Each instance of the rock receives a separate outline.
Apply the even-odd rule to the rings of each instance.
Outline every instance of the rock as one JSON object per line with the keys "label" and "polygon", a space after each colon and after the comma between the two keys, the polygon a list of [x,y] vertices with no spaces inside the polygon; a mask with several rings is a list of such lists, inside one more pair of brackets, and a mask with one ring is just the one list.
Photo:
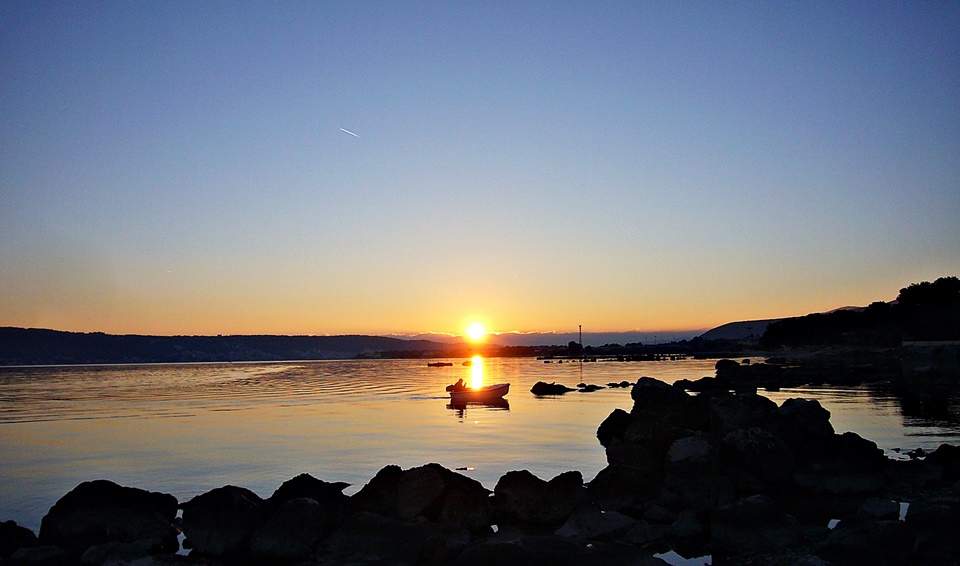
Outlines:
{"label": "rock", "polygon": [[359,512],[352,515],[321,544],[321,564],[450,564],[471,539],[468,532],[450,525],[433,523],[426,521],[404,521],[367,512]]}
{"label": "rock", "polygon": [[960,481],[960,446],[956,445],[941,444],[934,452],[930,453],[924,461],[929,464],[939,466],[943,471],[943,480],[951,482]]}
{"label": "rock", "polygon": [[833,563],[842,564],[859,564],[896,565],[914,563],[912,552],[914,541],[913,534],[905,524],[898,520],[879,521],[860,517],[852,517],[841,520],[830,533],[816,554]]}
{"label": "rock", "polygon": [[305,473],[297,476],[283,483],[265,502],[268,508],[273,509],[293,499],[304,498],[312,499],[325,508],[342,508],[350,499],[341,492],[351,484],[340,482],[329,483]]}
{"label": "rock", "polygon": [[467,529],[472,532],[489,530],[491,509],[489,496],[490,492],[477,481],[433,463],[404,471],[392,465],[383,469],[351,499],[357,509],[376,513],[384,516],[406,520],[418,517]]}
{"label": "rock", "polygon": [[253,532],[250,544],[251,553],[256,560],[264,561],[292,560],[308,556],[317,546],[320,541],[336,524],[328,511],[314,499],[304,497],[289,500],[275,508],[267,517],[265,522]]}
{"label": "rock", "polygon": [[182,522],[186,543],[195,553],[212,556],[246,555],[249,550],[249,543],[253,534],[264,521],[263,500],[253,492],[244,488],[228,485],[202,494],[181,505],[183,511]]}
{"label": "rock", "polygon": [[797,458],[804,459],[809,455],[816,452],[818,444],[834,435],[834,430],[830,422],[830,412],[823,408],[817,400],[792,398],[784,401],[778,409],[775,430],[775,434],[783,440],[789,446]]}
{"label": "rock", "polygon": [[818,444],[819,449],[818,453],[809,455],[810,461],[794,473],[794,481],[808,492],[838,495],[868,495],[876,493],[884,486],[888,461],[876,444],[851,432],[826,438]]}
{"label": "rock", "polygon": [[155,540],[143,540],[126,543],[114,541],[92,546],[81,555],[79,563],[83,566],[98,566],[110,563],[119,563],[126,564],[153,555],[163,553],[162,541]]}
{"label": "rock", "polygon": [[912,551],[915,563],[938,564],[960,564],[960,538],[956,537],[960,529],[960,497],[956,496],[926,498],[910,503],[904,523],[916,533],[915,543]]}
{"label": "rock", "polygon": [[685,538],[698,537],[704,534],[705,530],[703,524],[695,512],[691,510],[683,510],[677,517],[667,530],[666,535],[672,538]]}
{"label": "rock", "polygon": [[648,377],[641,377],[631,391],[631,397],[634,402],[632,413],[640,413],[646,410],[660,411],[666,408],[680,406],[691,398],[688,394],[662,381]]}
{"label": "rock", "polygon": [[378,471],[376,475],[354,495],[350,499],[350,504],[353,508],[385,516],[396,516],[398,484],[403,471],[398,465],[388,465]]}
{"label": "rock", "polygon": [[690,391],[699,393],[710,392],[726,392],[733,388],[731,383],[725,379],[720,379],[709,376],[706,376],[696,380],[682,379],[673,383],[673,387],[686,391]]}
{"label": "rock", "polygon": [[624,534],[636,524],[635,520],[615,511],[605,512],[594,505],[582,505],[576,508],[564,524],[554,533],[558,536],[594,540],[611,540]]}
{"label": "rock", "polygon": [[561,525],[565,522],[576,507],[587,500],[587,493],[582,483],[582,477],[579,472],[569,472],[558,476],[548,482],[536,477],[527,470],[509,472],[500,478],[494,490],[494,505],[497,522],[505,522],[509,524],[523,524],[547,526]]}
{"label": "rock", "polygon": [[46,545],[22,548],[13,553],[8,562],[9,566],[66,566],[76,564],[76,558],[65,550],[55,545]]}
{"label": "rock", "polygon": [[898,520],[900,513],[900,503],[888,499],[872,498],[868,498],[860,507],[857,512],[857,517],[874,520]]}
{"label": "rock", "polygon": [[662,486],[662,475],[657,468],[649,467],[640,467],[618,464],[611,464],[599,472],[595,478],[588,484],[588,493],[591,500],[607,511],[618,511],[633,507],[657,496]]}
{"label": "rock", "polygon": [[123,542],[132,542],[145,539],[156,539],[164,542],[164,552],[175,552],[179,547],[177,540],[177,531],[173,524],[176,518],[177,500],[172,495],[150,492],[135,488],[123,487],[106,480],[96,480],[82,483],[58,500],[42,520],[38,540],[41,545],[55,545],[78,555],[91,546],[112,541]]}
{"label": "rock", "polygon": [[561,566],[566,565],[572,566],[582,564],[586,550],[584,546],[563,537],[555,536],[522,536],[516,537],[494,537],[466,549],[456,560],[457,566],[483,566],[495,564],[499,566],[527,566],[536,564]]}
{"label": "rock", "polygon": [[19,525],[13,521],[0,522],[0,560],[7,559],[16,551],[22,548],[29,548],[38,546],[38,540],[36,535],[30,530],[25,527]]}
{"label": "rock", "polygon": [[599,426],[596,435],[601,445],[607,447],[614,438],[622,438],[631,420],[631,415],[622,409],[616,408]]}
{"label": "rock", "polygon": [[631,544],[616,542],[593,542],[588,545],[578,544],[572,539],[555,536],[531,536],[530,535],[496,536],[468,548],[458,558],[456,562],[457,566],[484,566],[492,564],[499,566],[531,566],[535,565],[568,566],[662,566],[666,563],[648,554],[644,554]]}
{"label": "rock", "polygon": [[681,497],[686,507],[703,511],[734,499],[734,481],[720,468],[717,454],[706,438],[699,436],[689,436],[677,440],[671,445],[665,458],[663,486]]}
{"label": "rock", "polygon": [[583,384],[582,386],[578,386],[578,391],[584,393],[593,392],[604,388],[603,386],[594,384]]}
{"label": "rock", "polygon": [[794,518],[784,513],[780,505],[768,496],[756,495],[719,507],[713,512],[710,524],[710,536],[715,547],[734,553],[755,552],[768,552],[793,546],[801,542],[801,531]]}
{"label": "rock", "polygon": [[548,383],[539,380],[531,389],[531,393],[538,396],[555,395],[561,395],[567,392],[576,390],[554,382]]}
{"label": "rock", "polygon": [[720,446],[720,457],[723,464],[734,469],[734,477],[739,490],[755,493],[761,491],[771,491],[780,486],[788,483],[795,468],[795,464],[792,453],[783,441],[768,431],[758,428],[745,428],[730,432],[723,439]]}
{"label": "rock", "polygon": [[754,393],[743,393],[745,394],[728,395],[712,399],[709,404],[710,414],[710,426],[711,430],[721,434],[740,429],[752,427],[763,427],[772,422],[778,409],[777,404],[765,397]]}

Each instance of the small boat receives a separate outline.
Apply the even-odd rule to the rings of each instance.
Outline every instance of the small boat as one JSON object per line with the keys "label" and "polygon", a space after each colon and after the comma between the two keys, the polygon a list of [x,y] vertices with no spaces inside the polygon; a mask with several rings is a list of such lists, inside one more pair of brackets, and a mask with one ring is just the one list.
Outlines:
{"label": "small boat", "polygon": [[508,393],[510,384],[508,383],[501,383],[481,387],[476,389],[464,386],[457,387],[456,385],[447,386],[447,389],[450,393],[452,403],[475,402],[488,402],[494,400],[500,399]]}
{"label": "small boat", "polygon": [[426,364],[429,367],[449,367],[453,366],[453,362],[430,362]]}

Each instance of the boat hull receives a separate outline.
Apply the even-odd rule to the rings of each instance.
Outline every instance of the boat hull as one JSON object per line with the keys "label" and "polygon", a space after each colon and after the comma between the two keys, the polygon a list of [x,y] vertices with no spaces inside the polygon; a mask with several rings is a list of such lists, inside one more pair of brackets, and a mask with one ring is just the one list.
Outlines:
{"label": "boat hull", "polygon": [[450,390],[451,401],[455,403],[470,402],[479,402],[500,399],[509,392],[509,383],[491,385],[476,389],[469,388],[460,390]]}

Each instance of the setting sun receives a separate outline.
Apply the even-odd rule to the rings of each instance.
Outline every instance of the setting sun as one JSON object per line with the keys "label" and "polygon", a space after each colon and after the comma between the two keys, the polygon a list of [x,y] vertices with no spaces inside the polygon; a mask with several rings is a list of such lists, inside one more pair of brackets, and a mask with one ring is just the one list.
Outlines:
{"label": "setting sun", "polygon": [[484,327],[480,322],[476,322],[467,327],[467,335],[471,340],[475,341],[479,341],[485,336],[486,332]]}

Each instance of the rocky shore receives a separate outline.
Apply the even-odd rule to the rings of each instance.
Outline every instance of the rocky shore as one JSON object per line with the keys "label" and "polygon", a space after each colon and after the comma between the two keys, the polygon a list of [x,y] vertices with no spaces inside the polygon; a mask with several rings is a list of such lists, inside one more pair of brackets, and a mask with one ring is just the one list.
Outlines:
{"label": "rocky shore", "polygon": [[522,470],[504,474],[491,492],[475,480],[434,463],[408,469],[387,465],[352,497],[342,493],[347,484],[325,481],[304,474],[288,480],[266,499],[242,487],[224,486],[180,503],[175,497],[101,480],[82,483],[61,498],[44,517],[37,535],[11,521],[0,523],[0,564],[20,565],[103,564],[523,564],[665,564],[656,555],[672,549],[684,556],[712,556],[712,564],[960,564],[960,447],[946,444],[927,454],[915,453],[910,460],[890,460],[874,443],[853,433],[836,434],[827,413],[816,400],[790,399],[779,406],[756,393],[757,376],[778,370],[763,367],[744,371],[722,361],[716,377],[671,385],[645,376],[632,385],[632,410],[615,409],[600,425],[596,436],[606,451],[608,466],[587,483],[577,470],[546,480]]}

